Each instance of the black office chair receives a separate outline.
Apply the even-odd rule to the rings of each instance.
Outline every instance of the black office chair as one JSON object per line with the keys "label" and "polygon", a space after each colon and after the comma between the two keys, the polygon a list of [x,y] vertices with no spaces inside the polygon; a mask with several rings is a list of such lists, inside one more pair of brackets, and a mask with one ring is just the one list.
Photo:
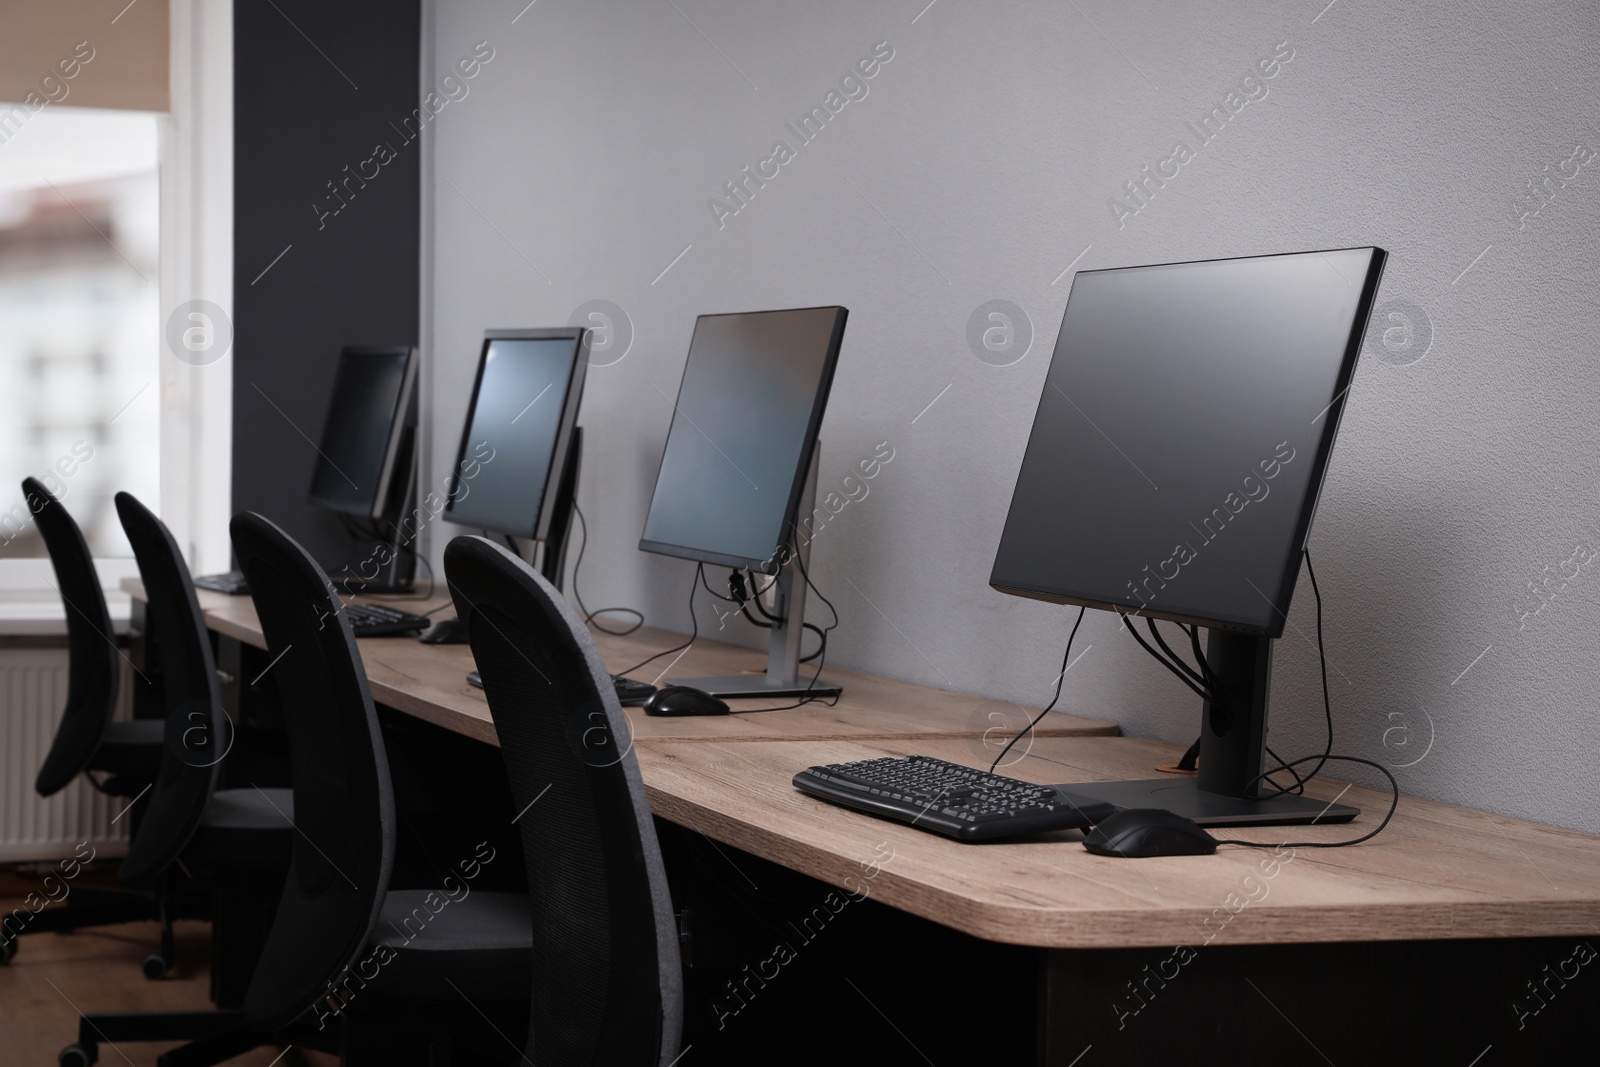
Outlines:
{"label": "black office chair", "polygon": [[[161,1067],[199,1067],[216,1064],[272,1040],[297,1020],[312,1022],[313,1007],[335,990],[347,989],[353,966],[368,955],[368,941],[386,908],[397,911],[411,901],[407,895],[387,893],[395,844],[395,811],[385,752],[368,686],[348,621],[325,574],[302,548],[267,519],[245,512],[230,524],[235,553],[246,576],[267,643],[288,732],[296,830],[288,874],[268,938],[239,1011],[89,1014],[80,1021],[78,1042],[61,1053],[62,1065],[95,1063],[100,1042],[186,1039],[191,1042],[161,1055]],[[525,998],[527,990],[514,984],[518,970],[527,970],[527,909],[512,895],[475,892],[444,911],[414,943],[402,939],[382,968],[382,982],[395,984],[385,995],[404,996],[406,983],[426,974],[441,996],[453,996],[443,980],[450,976],[474,989],[497,985]],[[306,1026],[294,1042],[318,1044],[316,1029]]]}
{"label": "black office chair", "polygon": [[287,788],[217,789],[222,764],[233,741],[232,726],[224,710],[213,651],[193,584],[178,545],[165,524],[136,498],[124,492],[115,496],[116,509],[136,558],[147,595],[147,620],[158,637],[156,652],[161,672],[166,731],[160,769],[143,818],[118,874],[124,886],[154,886],[163,908],[163,958],[169,968],[172,962],[170,927],[166,926],[180,883],[178,862],[200,888],[211,890],[220,928],[213,935],[213,995],[223,1005],[236,1005],[260,949],[259,940],[221,936],[225,915],[235,923],[229,932],[251,924],[244,919],[251,911],[270,913],[276,893],[276,881],[288,867],[295,805]]}
{"label": "black office chair", "polygon": [[106,602],[89,548],[81,530],[61,503],[36,479],[30,477],[21,482],[24,496],[48,551],[65,611],[69,649],[68,696],[64,714],[34,787],[41,797],[52,796],[84,772],[107,772],[108,780],[91,779],[97,788],[116,796],[134,796],[154,779],[162,738],[161,720],[110,721],[117,701],[121,660]]}
{"label": "black office chair", "polygon": [[[106,602],[87,541],[68,511],[38,480],[30,477],[22,482],[24,498],[48,551],[65,611],[69,652],[68,694],[63,716],[34,786],[43,798],[57,793],[83,773],[99,791],[121,798],[136,798],[154,781],[159,765],[164,723],[159,719],[112,722],[118,695],[121,660]],[[35,913],[20,931],[7,924],[0,946],[0,964],[8,963],[17,953],[16,933],[38,934],[160,918],[160,909],[151,894],[79,885],[73,889],[69,903]],[[167,970],[160,953],[146,957],[145,974],[157,978]],[[170,923],[163,921],[163,943],[170,959]],[[128,821],[137,826],[143,811],[134,812]]]}
{"label": "black office chair", "polygon": [[551,585],[515,556],[483,537],[453,539],[445,553],[445,574],[481,676],[517,807],[533,908],[534,986],[527,1060],[542,1065],[597,1064],[668,1065],[678,1056],[683,1017],[683,978],[677,932],[660,851],[627,726],[610,677],[584,624]]}

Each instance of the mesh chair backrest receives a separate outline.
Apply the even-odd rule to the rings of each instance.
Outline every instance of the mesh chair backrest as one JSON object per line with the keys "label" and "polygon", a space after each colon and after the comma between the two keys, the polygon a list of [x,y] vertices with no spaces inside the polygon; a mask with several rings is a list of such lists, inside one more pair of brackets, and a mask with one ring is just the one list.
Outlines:
{"label": "mesh chair backrest", "polygon": [[211,645],[189,573],[177,544],[165,524],[133,496],[124,492],[115,495],[116,508],[136,559],[147,596],[146,618],[155,639],[166,733],[158,772],[144,815],[118,874],[130,886],[149,882],[175,861],[195,832],[214,788],[231,736],[223,709]]}
{"label": "mesh chair backrest", "polygon": [[458,615],[465,624],[498,736],[521,832],[534,918],[534,986],[528,1060],[543,1065],[671,1062],[681,1036],[683,989],[677,932],[660,851],[627,725],[610,680],[586,628],[551,585],[513,554],[481,537],[458,537],[445,550],[445,571]]}
{"label": "mesh chair backrest", "polygon": [[268,940],[246,994],[243,1011],[259,1029],[280,1026],[313,1004],[361,951],[374,927],[390,879],[395,841],[395,811],[386,755],[366,677],[348,621],[325,574],[305,550],[274,524],[254,513],[240,513],[230,525],[235,554],[246,577],[268,647],[269,668],[282,704],[288,738],[296,831],[289,873]]}
{"label": "mesh chair backrest", "polygon": [[51,747],[34,785],[41,797],[55,794],[86,769],[96,750],[116,704],[119,678],[119,657],[108,609],[88,545],[78,525],[62,505],[37,479],[30,477],[21,482],[25,505],[33,516],[50,557],[64,607],[69,647],[69,679],[66,706]]}

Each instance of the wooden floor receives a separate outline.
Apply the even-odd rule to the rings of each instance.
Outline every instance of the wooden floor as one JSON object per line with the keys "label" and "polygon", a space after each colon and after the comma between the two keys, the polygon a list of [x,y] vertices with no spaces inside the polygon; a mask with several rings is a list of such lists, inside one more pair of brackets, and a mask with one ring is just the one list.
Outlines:
{"label": "wooden floor", "polygon": [[[71,934],[45,934],[18,938],[18,956],[8,965],[0,966],[0,1064],[55,1065],[58,1052],[77,1037],[79,1011],[209,1010],[209,925],[201,922],[183,922],[177,926],[178,965],[164,981],[147,981],[140,972],[140,961],[155,946],[156,926],[149,922],[89,929]],[[297,1048],[265,1047],[228,1062],[255,1067],[333,1067],[338,1058]],[[159,1054],[174,1043],[123,1043],[100,1046],[100,1064],[110,1067],[153,1067]],[[20,905],[30,879],[8,871],[0,874],[0,915]]]}

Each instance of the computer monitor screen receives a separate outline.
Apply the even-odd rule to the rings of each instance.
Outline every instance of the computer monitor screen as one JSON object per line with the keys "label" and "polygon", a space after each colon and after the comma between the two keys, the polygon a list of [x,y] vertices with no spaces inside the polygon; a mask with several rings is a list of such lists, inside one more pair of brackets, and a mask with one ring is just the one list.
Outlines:
{"label": "computer monitor screen", "polygon": [[587,364],[581,356],[582,326],[558,329],[489,331],[484,338],[475,382],[454,471],[459,480],[446,507],[446,518],[455,523],[528,538],[543,538],[549,527],[556,483],[568,457]]}
{"label": "computer monitor screen", "polygon": [[795,516],[830,387],[847,315],[845,307],[827,307],[698,317],[640,545],[644,550],[706,562],[775,572],[781,564],[777,557]]}
{"label": "computer monitor screen", "polygon": [[340,355],[309,494],[310,501],[336,511],[378,519],[389,493],[416,373],[415,349],[405,346],[347,346]]}
{"label": "computer monitor screen", "polygon": [[1305,542],[1384,259],[1380,248],[1356,249],[1082,272],[1075,276],[993,568],[990,584],[1008,593],[1274,637],[1281,635]]}

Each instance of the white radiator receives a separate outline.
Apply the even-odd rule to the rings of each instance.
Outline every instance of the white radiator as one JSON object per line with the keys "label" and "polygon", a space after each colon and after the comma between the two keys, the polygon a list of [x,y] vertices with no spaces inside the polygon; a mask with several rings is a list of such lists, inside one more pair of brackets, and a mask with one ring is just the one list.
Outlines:
{"label": "white radiator", "polygon": [[[79,843],[88,842],[98,855],[123,855],[127,849],[128,818],[117,818],[129,801],[100,793],[82,777],[49,799],[38,797],[33,784],[52,743],[65,704],[68,687],[68,654],[65,648],[0,648],[0,863],[39,860],[51,861],[72,856]],[[125,661],[117,719],[128,718],[131,670]]]}

